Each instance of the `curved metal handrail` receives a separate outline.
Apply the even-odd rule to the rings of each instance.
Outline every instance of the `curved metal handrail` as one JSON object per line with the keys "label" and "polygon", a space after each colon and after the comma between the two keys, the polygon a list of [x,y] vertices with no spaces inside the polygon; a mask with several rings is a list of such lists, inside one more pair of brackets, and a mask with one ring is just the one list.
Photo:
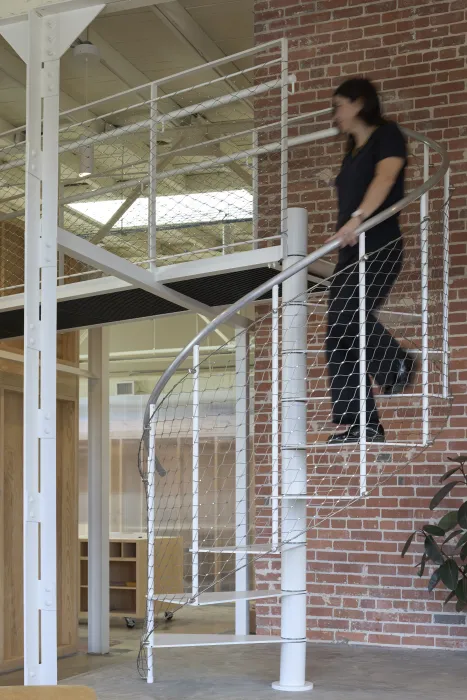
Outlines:
{"label": "curved metal handrail", "polygon": [[[335,250],[339,247],[339,241],[335,240],[327,243],[245,295],[232,305],[223,311],[200,331],[184,348],[164,372],[152,391],[146,406],[143,423],[144,435],[148,430],[150,419],[150,405],[157,405],[159,397],[170,378],[191,353],[194,347],[200,343],[221,325],[235,316],[237,312],[292,276]],[[429,137],[419,134],[405,127],[401,127],[402,131],[409,137],[424,144],[439,154],[442,159],[439,169],[421,185],[397,203],[367,220],[355,230],[357,234],[365,233],[386,220],[414,202],[442,180],[449,167],[449,160],[447,152],[442,146]]]}

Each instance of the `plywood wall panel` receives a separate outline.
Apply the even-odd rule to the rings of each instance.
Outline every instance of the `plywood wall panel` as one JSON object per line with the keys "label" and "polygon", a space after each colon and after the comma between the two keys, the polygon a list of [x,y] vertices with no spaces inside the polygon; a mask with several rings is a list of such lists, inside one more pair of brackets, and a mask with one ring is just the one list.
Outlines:
{"label": "plywood wall panel", "polygon": [[10,661],[22,658],[23,628],[23,586],[22,535],[23,537],[22,517],[23,510],[22,435],[23,396],[20,392],[5,390],[3,396],[4,404],[3,419],[3,510],[2,515],[3,543],[3,599],[2,603],[3,613],[3,661]]}
{"label": "plywood wall panel", "polygon": [[[0,672],[21,667],[23,651],[23,469],[22,449],[23,433],[23,396],[20,385],[15,387],[20,378],[0,373],[0,553],[2,564],[0,568]],[[58,400],[57,405],[57,502],[58,634],[59,654],[70,654],[77,650],[78,638],[78,487],[77,478],[78,412],[77,389],[74,400]]]}
{"label": "plywood wall panel", "polygon": [[78,429],[76,403],[71,401],[58,401],[57,407],[57,548],[58,578],[57,582],[58,598],[58,646],[76,646],[78,641],[78,587],[79,583],[78,560],[78,498],[77,433]]}

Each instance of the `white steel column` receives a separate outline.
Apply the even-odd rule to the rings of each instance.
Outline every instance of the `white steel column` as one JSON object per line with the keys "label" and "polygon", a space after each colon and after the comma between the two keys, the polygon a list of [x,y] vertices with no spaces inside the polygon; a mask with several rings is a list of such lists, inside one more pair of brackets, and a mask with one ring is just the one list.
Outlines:
{"label": "white steel column", "polygon": [[[239,331],[236,336],[236,451],[235,474],[236,486],[235,501],[236,547],[243,547],[248,545],[249,521],[249,500],[248,496],[249,474],[249,380],[249,335],[247,331]],[[249,591],[249,579],[248,558],[247,554],[236,552],[235,591]],[[235,606],[235,634],[240,635],[249,635],[249,602],[245,600],[237,600]]]}
{"label": "white steel column", "polygon": [[[281,650],[280,680],[272,685],[274,689],[286,691],[310,691],[314,685],[305,681],[306,663],[306,501],[307,483],[306,420],[307,408],[305,400],[307,387],[306,355],[307,341],[307,308],[306,304],[307,272],[306,268],[283,283],[282,289],[282,494],[284,498],[282,510],[282,543],[282,561],[281,590],[288,594],[282,597],[281,635],[284,641]],[[290,208],[288,212],[288,254],[283,264],[284,268],[289,267],[307,254],[308,216],[306,209]]]}
{"label": "white steel column", "polygon": [[359,283],[359,399],[360,443],[360,483],[359,485],[360,495],[366,495],[367,479],[367,396],[368,392],[367,381],[366,340],[366,265],[365,242],[365,234],[363,231],[359,238],[359,263],[358,267]]}
{"label": "white steel column", "polygon": [[26,151],[25,272],[24,361],[23,497],[24,501],[23,555],[24,573],[24,685],[55,685],[57,681],[57,567],[56,544],[56,370],[57,236],[58,221],[59,155],[59,78],[60,58],[71,43],[104,6],[96,5],[86,9],[68,10],[44,16],[31,9],[27,18],[0,26],[0,32],[27,64],[26,105],[27,138]]}
{"label": "white steel column", "polygon": [[40,340],[41,351],[40,362],[40,408],[39,421],[43,423],[39,426],[40,448],[40,480],[41,498],[44,510],[41,520],[40,537],[42,595],[41,626],[41,663],[44,672],[41,676],[41,684],[57,684],[57,563],[56,540],[56,384],[57,362],[56,358],[57,308],[57,250],[59,169],[58,156],[59,118],[59,81],[60,61],[55,51],[45,50],[46,42],[52,41],[52,47],[57,40],[57,19],[49,18],[42,27],[43,39],[42,58],[44,62],[42,79],[43,95],[42,202],[41,241],[41,307]]}
{"label": "white steel column", "polygon": [[40,330],[40,237],[41,178],[40,159],[42,146],[41,139],[41,39],[41,20],[34,11],[29,16],[28,49],[23,59],[27,62],[26,118],[27,126],[26,167],[25,261],[24,348],[25,361],[24,366],[23,466],[24,530],[23,534],[24,638],[24,685],[38,685],[42,683],[40,663],[40,614],[41,602],[39,572],[40,563],[39,534],[41,519],[41,496],[39,490],[39,361],[41,345]]}
{"label": "white steel column", "polygon": [[147,495],[148,507],[148,578],[147,601],[147,637],[146,641],[147,655],[147,682],[151,684],[154,682],[154,650],[155,604],[154,606],[155,584],[155,534],[156,530],[155,513],[155,498],[156,448],[155,444],[156,426],[155,405],[151,403],[150,408],[148,463]]}
{"label": "white steel column", "polygon": [[444,206],[443,229],[443,327],[442,382],[442,394],[443,398],[448,398],[449,394],[449,269],[450,253],[449,248],[450,244],[449,225],[450,201],[451,192],[450,187],[450,169],[448,169],[444,178]]}
{"label": "white steel column", "polygon": [[88,371],[96,377],[88,380],[88,652],[96,654],[105,654],[109,652],[109,514],[110,480],[109,371],[109,328],[93,328],[88,331]]}
{"label": "white steel column", "polygon": [[150,143],[149,166],[148,217],[148,255],[150,262],[150,270],[154,272],[156,268],[157,242],[157,215],[156,211],[157,201],[157,149],[158,127],[157,117],[158,115],[158,108],[157,104],[158,92],[157,84],[151,83],[151,90],[150,117]]}
{"label": "white steel column", "polygon": [[[427,192],[421,196],[420,207],[421,231],[421,310],[422,319],[421,321],[422,345],[422,439],[423,445],[427,445],[429,441],[429,362],[428,291],[429,270],[428,245],[428,239],[430,223],[429,216],[429,196]],[[423,176],[424,182],[429,178],[429,146],[424,144],[424,159]]]}

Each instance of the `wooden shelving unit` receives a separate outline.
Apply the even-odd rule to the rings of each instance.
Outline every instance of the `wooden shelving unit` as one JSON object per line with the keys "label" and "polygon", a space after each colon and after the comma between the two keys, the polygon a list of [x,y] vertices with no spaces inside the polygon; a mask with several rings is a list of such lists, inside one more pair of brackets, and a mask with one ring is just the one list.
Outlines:
{"label": "wooden shelving unit", "polygon": [[[143,538],[128,538],[123,535],[117,539],[111,539],[109,543],[109,582],[110,616],[131,620],[144,620],[146,616],[147,570],[147,540]],[[183,537],[177,536],[157,538],[155,548],[155,586],[158,593],[183,593]],[[88,539],[80,539],[80,619],[86,619],[88,610]],[[156,612],[169,611],[174,607],[169,603],[159,603]]]}

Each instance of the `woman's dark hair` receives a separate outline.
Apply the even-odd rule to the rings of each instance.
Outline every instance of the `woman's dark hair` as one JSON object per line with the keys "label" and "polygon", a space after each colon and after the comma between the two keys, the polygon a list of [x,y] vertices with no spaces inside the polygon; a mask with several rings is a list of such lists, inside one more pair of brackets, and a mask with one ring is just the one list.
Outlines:
{"label": "woman's dark hair", "polygon": [[[334,92],[334,96],[340,96],[349,99],[352,103],[359,99],[364,103],[358,115],[358,117],[370,126],[381,126],[387,122],[383,115],[380,101],[377,90],[371,81],[365,78],[351,78],[342,83]],[[355,145],[354,138],[350,135],[348,141],[348,145],[349,151],[353,149]]]}

